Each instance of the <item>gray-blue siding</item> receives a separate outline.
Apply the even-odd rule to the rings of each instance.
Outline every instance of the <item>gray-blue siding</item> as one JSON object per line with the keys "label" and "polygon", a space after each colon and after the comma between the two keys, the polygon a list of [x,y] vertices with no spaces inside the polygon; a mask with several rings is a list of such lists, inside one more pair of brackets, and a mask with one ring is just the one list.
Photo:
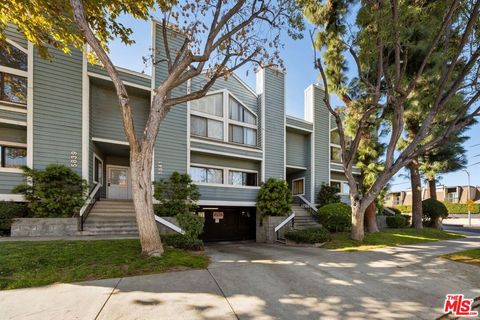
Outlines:
{"label": "gray-blue siding", "polygon": [[329,183],[329,140],[329,135],[330,125],[329,120],[330,114],[323,101],[324,95],[324,91],[316,86],[313,86],[314,108],[314,117],[315,125],[314,123],[315,147],[315,186],[314,195],[316,195],[321,187],[322,183]]}
{"label": "gray-blue siding", "polygon": [[290,116],[287,116],[286,119],[286,123],[287,127],[289,126],[293,126],[301,128],[306,130],[307,131],[312,131],[313,129],[313,123],[308,122],[304,121],[301,119],[294,118]]}
{"label": "gray-blue siding", "polygon": [[198,186],[201,196],[201,200],[231,201],[241,201],[256,202],[256,196],[258,192],[258,188],[241,188],[229,187],[211,186],[201,185]]}
{"label": "gray-blue siding", "polygon": [[[185,102],[184,104],[176,105],[172,107],[166,118],[161,124],[155,150],[154,161],[155,179],[168,178],[173,171],[183,172],[187,172],[187,106]],[[155,22],[155,60],[160,62],[155,66],[154,81],[154,86],[158,85],[167,78],[168,74],[167,66],[165,60],[166,57],[163,42],[161,25]],[[183,38],[178,34],[168,31],[171,36],[169,46],[172,52],[180,48],[183,42]],[[177,96],[186,94],[186,85],[176,89],[171,96]]]}
{"label": "gray-blue siding", "polygon": [[[122,69],[118,70],[120,77],[123,81],[143,86],[150,88],[151,86],[151,77],[147,76],[137,75],[127,72],[123,71],[121,70]],[[102,66],[89,64],[87,69],[89,73],[90,72],[104,76],[110,78],[108,74]]]}
{"label": "gray-blue siding", "polygon": [[265,111],[265,181],[270,177],[284,179],[285,169],[284,149],[285,143],[285,128],[284,77],[283,73],[267,68],[264,75],[265,79],[263,96]]}
{"label": "gray-blue siding", "polygon": [[71,54],[67,55],[55,49],[50,49],[51,61],[40,58],[38,54],[34,54],[33,77],[33,130],[34,134],[33,141],[33,162],[35,168],[42,169],[52,163],[56,163],[70,166],[71,160],[71,153],[76,152],[78,166],[71,168],[81,175],[82,168],[82,66],[82,53],[73,49]]}

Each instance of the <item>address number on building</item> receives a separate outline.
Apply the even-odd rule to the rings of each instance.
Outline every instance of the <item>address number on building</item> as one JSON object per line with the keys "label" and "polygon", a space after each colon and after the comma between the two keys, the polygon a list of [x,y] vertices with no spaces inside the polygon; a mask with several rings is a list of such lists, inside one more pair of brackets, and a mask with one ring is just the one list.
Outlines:
{"label": "address number on building", "polygon": [[70,167],[76,168],[77,166],[78,168],[78,152],[74,151],[71,151],[70,156]]}

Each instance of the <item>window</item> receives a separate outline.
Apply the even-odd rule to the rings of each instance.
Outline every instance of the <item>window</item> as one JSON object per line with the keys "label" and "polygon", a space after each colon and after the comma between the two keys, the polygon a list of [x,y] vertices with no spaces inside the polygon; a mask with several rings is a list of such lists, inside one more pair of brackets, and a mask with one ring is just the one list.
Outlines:
{"label": "window", "polygon": [[191,118],[191,134],[194,135],[212,138],[219,139],[223,140],[223,122],[215,120],[192,115]]}
{"label": "window", "polygon": [[340,145],[340,135],[339,137],[338,129],[335,129],[330,131],[330,143],[333,144]]}
{"label": "window", "polygon": [[250,128],[240,126],[236,125],[230,124],[229,128],[230,130],[229,137],[229,141],[235,143],[251,145],[255,146],[257,142],[257,130]]}
{"label": "window", "polygon": [[330,160],[336,162],[341,162],[342,160],[341,154],[341,150],[339,147],[331,146],[330,149]]}
{"label": "window", "polygon": [[0,47],[0,101],[19,104],[27,104],[27,54],[14,46],[9,44],[5,46]]}
{"label": "window", "polygon": [[223,103],[227,93],[225,92],[212,94],[205,97],[191,102],[190,106],[191,114],[191,135],[196,136],[217,139],[225,142],[229,142],[251,146],[257,146],[257,119],[255,114],[250,111],[237,100],[228,95],[228,106]]}
{"label": "window", "polygon": [[238,101],[231,97],[230,96],[229,103],[229,118],[236,121],[243,122],[249,124],[256,125],[256,119],[253,113],[252,113],[238,102]]}
{"label": "window", "polygon": [[102,186],[103,184],[103,161],[96,155],[94,155],[94,162],[93,181],[95,183],[100,183]]}
{"label": "window", "polygon": [[18,69],[23,71],[27,71],[27,54],[22,51],[11,44],[8,43],[4,46],[0,47],[0,65],[15,69]]}
{"label": "window", "polygon": [[27,153],[26,148],[6,146],[0,146],[0,167],[9,168],[19,168],[26,165],[26,157]]}
{"label": "window", "polygon": [[202,183],[207,183],[222,184],[223,182],[223,170],[221,169],[212,168],[208,168],[192,166],[191,168],[190,166],[190,174],[193,181],[193,182]]}
{"label": "window", "polygon": [[451,203],[455,203],[458,202],[458,195],[456,191],[454,192],[448,192],[447,197],[447,201]]}
{"label": "window", "polygon": [[349,194],[350,190],[350,188],[348,182],[344,181],[331,181],[330,184],[330,186],[336,188],[340,194]]}
{"label": "window", "polygon": [[223,117],[223,94],[221,93],[209,95],[197,100],[191,101],[191,110],[192,110],[216,116]]}
{"label": "window", "polygon": [[300,178],[302,179],[297,179],[292,181],[292,191],[293,195],[304,195],[304,178]]}
{"label": "window", "polygon": [[339,194],[341,191],[341,182],[335,181],[331,181],[330,184],[330,186],[336,188],[338,191]]}
{"label": "window", "polygon": [[257,186],[257,173],[252,172],[230,171],[229,172],[229,183],[233,185],[253,186]]}

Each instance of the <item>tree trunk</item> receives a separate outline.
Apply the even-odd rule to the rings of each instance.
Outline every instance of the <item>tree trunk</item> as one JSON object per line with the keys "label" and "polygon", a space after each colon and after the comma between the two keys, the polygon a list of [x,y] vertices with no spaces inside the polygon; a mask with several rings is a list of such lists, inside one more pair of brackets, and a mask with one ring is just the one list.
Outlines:
{"label": "tree trunk", "polygon": [[418,229],[423,229],[422,218],[422,197],[421,178],[420,176],[418,160],[414,158],[408,166],[410,173],[411,184],[412,196],[412,227]]}
{"label": "tree trunk", "polygon": [[130,159],[132,182],[132,193],[140,239],[142,255],[149,256],[161,256],[164,251],[155,219],[153,208],[153,194],[151,177],[152,157],[152,150],[148,151],[147,150],[137,153],[131,150]]}
{"label": "tree trunk", "polygon": [[432,228],[437,228],[435,229],[443,230],[442,218],[440,217],[436,217],[438,218],[433,219],[431,223],[432,223]]}
{"label": "tree trunk", "polygon": [[427,177],[428,184],[430,196],[431,199],[433,199],[437,200],[436,189],[436,180],[434,176],[431,176]]}
{"label": "tree trunk", "polygon": [[376,216],[376,208],[375,201],[373,201],[367,208],[365,211],[365,218],[364,216],[366,230],[370,233],[379,232],[379,229],[377,225]]}
{"label": "tree trunk", "polygon": [[352,223],[351,238],[354,240],[362,241],[364,238],[364,216],[365,210],[363,209],[359,200],[354,200],[356,201],[351,201],[352,213]]}

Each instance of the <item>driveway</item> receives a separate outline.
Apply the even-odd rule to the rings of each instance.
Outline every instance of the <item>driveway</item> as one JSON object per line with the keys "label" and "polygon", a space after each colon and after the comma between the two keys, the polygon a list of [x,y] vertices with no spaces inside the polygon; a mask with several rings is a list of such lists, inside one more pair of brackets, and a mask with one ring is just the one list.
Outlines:
{"label": "driveway", "polygon": [[447,293],[462,293],[469,297],[480,296],[480,267],[435,258],[441,254],[480,246],[480,236],[473,236],[468,238],[420,245],[381,249],[365,252],[338,252],[314,248],[248,243],[217,244],[207,246],[207,254],[211,256],[212,262],[208,269],[176,272],[153,275],[70,284],[60,284],[38,288],[13,290],[0,292],[1,319],[346,319],[434,319],[442,313],[443,301]]}

